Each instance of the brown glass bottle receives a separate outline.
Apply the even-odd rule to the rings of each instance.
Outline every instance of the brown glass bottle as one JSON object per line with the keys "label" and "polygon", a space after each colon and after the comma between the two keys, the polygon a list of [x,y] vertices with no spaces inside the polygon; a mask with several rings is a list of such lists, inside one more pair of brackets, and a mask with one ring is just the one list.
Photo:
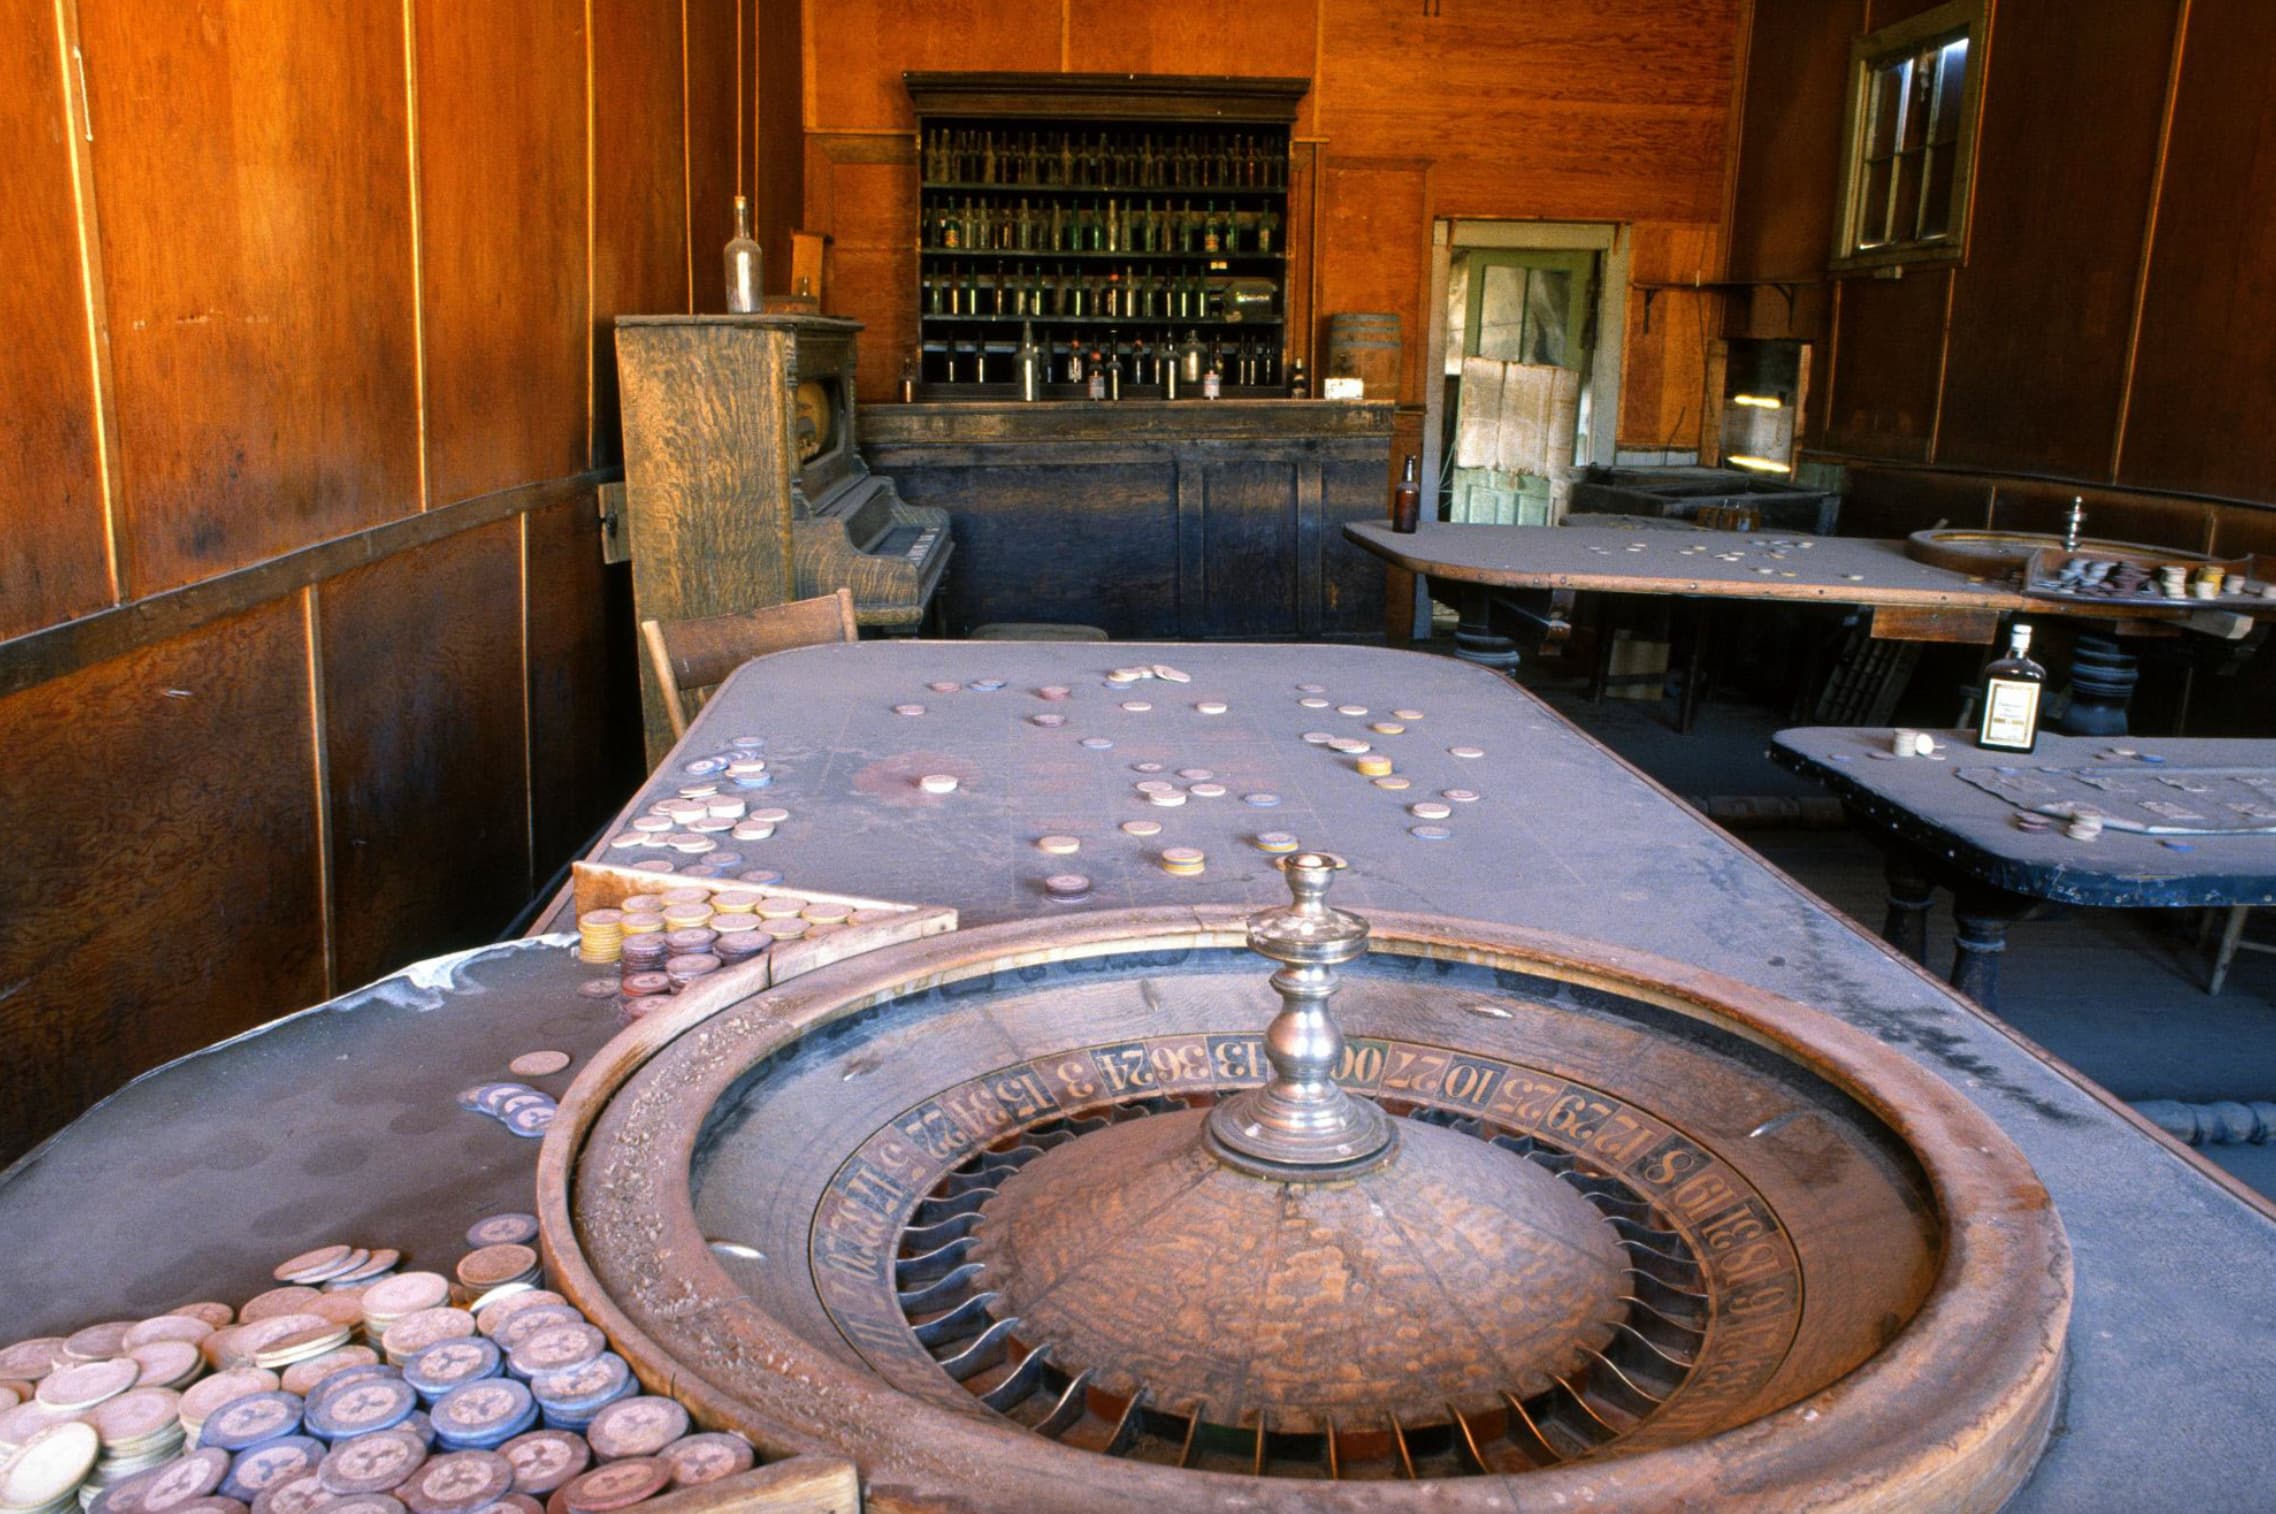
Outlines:
{"label": "brown glass bottle", "polygon": [[1418,526],[1420,493],[1417,456],[1408,453],[1404,461],[1402,478],[1393,490],[1391,502],[1391,529],[1396,533],[1406,534],[1415,532]]}

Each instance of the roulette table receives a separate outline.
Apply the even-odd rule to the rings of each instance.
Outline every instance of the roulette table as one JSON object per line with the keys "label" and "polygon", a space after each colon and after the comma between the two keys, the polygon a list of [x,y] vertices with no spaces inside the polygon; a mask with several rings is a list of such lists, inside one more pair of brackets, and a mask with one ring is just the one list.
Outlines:
{"label": "roulette table", "polygon": [[[1720,1497],[1774,1507],[1908,1489],[1914,1507],[2226,1506],[2255,1482],[2272,1446],[2265,1363],[2276,1235],[2265,1208],[1768,866],[1502,678],[1452,661],[1351,647],[902,643],[801,649],[738,672],[620,817],[619,834],[721,751],[764,751],[771,834],[668,860],[675,873],[732,865],[813,890],[955,908],[958,930],[849,957],[730,1003],[669,1003],[622,1029],[558,908],[533,937],[422,966],[153,1074],[93,1111],[0,1180],[0,1334],[12,1337],[257,1282],[274,1257],[367,1233],[418,1258],[492,1211],[535,1209],[549,1272],[646,1382],[775,1456],[825,1448],[854,1458],[880,1506],[1179,1507],[1231,1498],[1254,1507],[1556,1506],[1585,1492],[1647,1508]],[[1326,1169],[1239,1154],[1249,1097],[1282,1085],[1339,1096]],[[1326,908],[1364,927],[1365,951],[1309,962],[1268,950],[1306,858],[1340,857]],[[570,1053],[571,1067],[533,1081],[560,1105],[543,1140],[522,1140],[454,1097],[540,1047]],[[1324,1070],[1290,1079],[1279,1025],[1324,971],[1339,1031]]]}

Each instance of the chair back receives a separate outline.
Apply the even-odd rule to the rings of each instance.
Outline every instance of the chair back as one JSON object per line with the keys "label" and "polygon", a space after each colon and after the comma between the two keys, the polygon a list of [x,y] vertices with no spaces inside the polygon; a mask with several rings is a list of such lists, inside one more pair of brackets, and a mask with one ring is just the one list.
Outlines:
{"label": "chair back", "polygon": [[640,628],[651,669],[659,686],[675,740],[684,736],[700,695],[719,684],[740,665],[756,657],[795,647],[857,641],[858,635],[851,591],[843,587],[829,595],[768,606],[753,611],[678,621],[643,620]]}

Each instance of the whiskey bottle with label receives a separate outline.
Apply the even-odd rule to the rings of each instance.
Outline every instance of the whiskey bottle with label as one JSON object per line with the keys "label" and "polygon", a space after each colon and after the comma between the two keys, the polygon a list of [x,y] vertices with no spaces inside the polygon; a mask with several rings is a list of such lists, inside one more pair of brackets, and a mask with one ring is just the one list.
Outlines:
{"label": "whiskey bottle with label", "polygon": [[2011,641],[2007,655],[1990,663],[1985,671],[1980,700],[1981,710],[1977,743],[1980,748],[2028,753],[2036,748],[2041,702],[2047,677],[2046,669],[2027,655],[2033,631],[2028,624],[2016,623],[2010,627]]}

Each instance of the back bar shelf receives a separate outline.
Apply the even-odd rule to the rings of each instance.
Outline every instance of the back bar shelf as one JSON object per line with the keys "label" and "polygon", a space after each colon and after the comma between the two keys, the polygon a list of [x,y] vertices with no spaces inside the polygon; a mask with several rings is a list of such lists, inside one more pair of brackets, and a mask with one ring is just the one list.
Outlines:
{"label": "back bar shelf", "polygon": [[[1216,373],[1226,397],[1287,393],[1288,189],[1291,133],[1308,80],[1109,75],[908,73],[903,76],[917,113],[921,180],[916,238],[918,254],[916,389],[926,401],[1017,395],[1022,338],[1031,335],[1042,356],[1041,394],[1081,398],[1094,371],[1117,398],[1160,398],[1168,392],[1170,363]],[[1199,399],[1201,385],[1188,378],[1184,394]]]}

